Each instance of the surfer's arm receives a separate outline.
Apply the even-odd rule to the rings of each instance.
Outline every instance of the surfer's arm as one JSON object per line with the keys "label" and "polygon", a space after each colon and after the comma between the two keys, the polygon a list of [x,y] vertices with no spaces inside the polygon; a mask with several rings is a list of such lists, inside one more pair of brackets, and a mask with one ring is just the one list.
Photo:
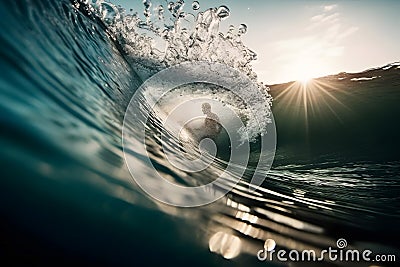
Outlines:
{"label": "surfer's arm", "polygon": [[219,134],[221,132],[222,128],[221,124],[218,122],[216,124],[216,132]]}

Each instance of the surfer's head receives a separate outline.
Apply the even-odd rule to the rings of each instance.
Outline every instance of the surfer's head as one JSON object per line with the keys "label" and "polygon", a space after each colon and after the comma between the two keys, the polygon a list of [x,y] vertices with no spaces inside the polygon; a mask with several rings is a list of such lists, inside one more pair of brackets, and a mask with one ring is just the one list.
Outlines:
{"label": "surfer's head", "polygon": [[211,105],[208,103],[203,103],[202,106],[202,110],[204,114],[208,114],[211,113]]}

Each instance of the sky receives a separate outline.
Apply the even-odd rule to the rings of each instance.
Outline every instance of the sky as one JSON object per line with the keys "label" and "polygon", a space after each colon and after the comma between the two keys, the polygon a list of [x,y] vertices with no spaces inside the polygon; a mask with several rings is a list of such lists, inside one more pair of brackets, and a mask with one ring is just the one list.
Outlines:
{"label": "sky", "polygon": [[[342,72],[358,72],[373,67],[377,67],[400,60],[400,1],[395,0],[389,1],[382,0],[372,1],[367,0],[349,1],[285,0],[255,0],[251,1],[237,0],[200,0],[200,10],[221,5],[227,5],[231,11],[231,16],[222,22],[222,30],[227,28],[230,24],[237,25],[244,23],[248,26],[248,31],[244,38],[244,42],[249,48],[257,53],[258,57],[253,66],[260,80],[268,84],[281,83],[296,80],[304,80]],[[141,0],[113,0],[113,2],[127,8],[132,8],[141,11],[143,6]],[[185,1],[190,8],[192,1]]]}

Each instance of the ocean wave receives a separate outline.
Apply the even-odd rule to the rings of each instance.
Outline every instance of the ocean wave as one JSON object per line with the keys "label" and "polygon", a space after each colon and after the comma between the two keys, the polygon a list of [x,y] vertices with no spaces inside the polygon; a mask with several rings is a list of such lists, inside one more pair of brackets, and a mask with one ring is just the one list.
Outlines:
{"label": "ocean wave", "polygon": [[[222,43],[217,55],[210,53],[212,42],[206,45],[207,49],[192,51],[186,45],[178,51],[177,39],[173,38],[174,44],[168,47],[169,58],[151,47],[146,50],[146,37],[139,31],[154,32],[149,23],[132,15],[120,15],[123,9],[97,0],[91,7],[87,1],[17,1],[5,0],[0,3],[0,59],[0,84],[1,160],[3,167],[0,197],[3,229],[7,229],[4,239],[14,241],[8,245],[17,256],[12,260],[21,261],[21,250],[32,251],[39,261],[55,263],[67,258],[74,263],[95,262],[99,259],[118,265],[129,265],[138,260],[151,264],[182,264],[201,254],[200,265],[227,264],[209,253],[209,249],[239,264],[249,259],[234,260],[245,254],[253,257],[266,239],[273,237],[283,248],[323,248],[334,243],[339,234],[346,236],[350,245],[359,247],[361,241],[387,252],[386,246],[398,247],[398,197],[399,193],[398,164],[393,153],[387,162],[376,161],[364,150],[351,149],[354,153],[367,155],[370,161],[359,161],[344,153],[332,155],[332,147],[356,147],[357,137],[365,137],[363,144],[370,144],[381,128],[370,129],[372,121],[386,127],[380,136],[387,141],[381,152],[394,152],[397,143],[395,120],[387,114],[397,114],[398,86],[398,68],[393,67],[378,74],[342,74],[334,77],[337,82],[354,89],[354,96],[343,94],[341,100],[359,114],[374,107],[368,115],[351,120],[353,113],[339,112],[345,123],[341,128],[343,134],[326,135],[340,124],[327,106],[324,112],[309,118],[311,139],[298,130],[305,126],[304,110],[278,94],[283,85],[270,87],[276,101],[274,113],[278,132],[278,151],[273,171],[261,173],[267,178],[258,189],[249,193],[250,180],[257,166],[246,166],[244,176],[235,184],[235,172],[216,186],[215,191],[231,186],[231,192],[212,205],[194,209],[182,209],[169,206],[148,198],[133,180],[126,166],[121,141],[124,115],[132,96],[149,76],[186,59],[176,58],[176,54],[197,57],[196,51],[206,52],[206,63],[226,57],[226,64],[243,73],[261,91],[266,92],[250,71],[254,54],[246,48],[237,50],[231,59],[221,50],[234,40],[241,46],[240,34],[245,34],[245,24],[220,35],[200,34],[198,42],[212,37]],[[190,156],[197,156],[199,151],[189,143],[182,147],[176,135],[166,139],[160,138],[162,132],[169,134],[163,127],[161,112],[168,113],[174,100],[204,95],[217,99],[241,114],[243,121],[248,120],[245,106],[222,88],[199,83],[176,88],[160,102],[159,110],[151,108],[149,99],[157,94],[159,88],[146,90],[148,98],[142,99],[140,111],[161,111],[158,115],[132,126],[132,133],[143,124],[147,132],[147,153],[155,167],[172,183],[189,186],[203,185],[213,180],[226,166],[224,155],[203,173],[188,174],[168,164],[163,154],[163,145],[173,152],[189,152]],[[229,16],[228,8],[204,8],[201,17]],[[159,16],[180,16],[180,6],[173,4],[171,14],[150,11],[150,22]],[[267,104],[259,118],[273,118],[267,113],[271,99],[268,93],[261,99],[255,99],[256,104]],[[136,146],[144,146],[133,137],[129,156],[140,162],[145,156],[136,152]],[[257,150],[259,142],[251,143],[251,161],[257,162],[260,156]],[[383,76],[370,81],[350,82],[350,78]],[[162,257],[154,257],[154,246],[161,246]],[[346,125],[355,125],[362,122],[355,135]],[[318,151],[309,153],[306,140]],[[185,38],[183,27],[174,37]],[[175,197],[155,184],[166,197]],[[235,250],[215,248],[219,243]],[[123,30],[129,20],[134,21],[131,28]],[[312,162],[303,159],[304,155],[312,155]],[[385,138],[387,133],[393,135],[393,139]],[[339,82],[337,77],[348,77]],[[167,46],[170,41],[161,39]],[[149,182],[155,177],[148,175]]]}

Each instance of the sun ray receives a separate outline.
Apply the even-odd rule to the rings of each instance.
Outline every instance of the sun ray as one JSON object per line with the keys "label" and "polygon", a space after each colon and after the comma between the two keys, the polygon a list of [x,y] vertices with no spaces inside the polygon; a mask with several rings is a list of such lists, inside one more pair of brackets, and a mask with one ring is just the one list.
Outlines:
{"label": "sun ray", "polygon": [[285,112],[290,112],[294,114],[294,116],[303,116],[305,133],[308,135],[309,129],[310,118],[318,116],[322,116],[323,112],[330,112],[341,124],[343,121],[340,117],[342,113],[340,110],[344,108],[349,111],[352,110],[341,101],[344,97],[351,97],[351,92],[347,91],[344,84],[329,81],[325,82],[323,78],[318,79],[310,79],[294,82],[288,83],[286,87],[278,91],[277,95],[275,97],[282,105],[276,109]]}
{"label": "sun ray", "polygon": [[[337,90],[337,88],[333,87],[321,82],[317,83],[315,85],[319,90],[319,91],[323,93],[329,97],[337,103],[349,110],[352,110],[344,104],[331,93],[322,86],[325,85],[325,87],[331,88],[332,89]],[[349,95],[349,93],[343,90],[342,90],[339,92]]]}

